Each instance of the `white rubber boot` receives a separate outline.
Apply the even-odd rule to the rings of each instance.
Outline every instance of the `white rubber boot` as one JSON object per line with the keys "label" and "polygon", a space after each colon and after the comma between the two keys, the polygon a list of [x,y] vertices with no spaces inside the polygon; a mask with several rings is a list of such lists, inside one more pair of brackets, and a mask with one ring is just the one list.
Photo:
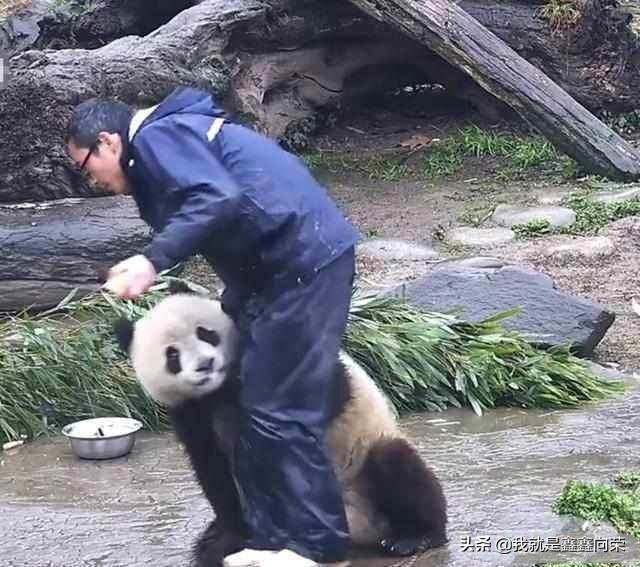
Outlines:
{"label": "white rubber boot", "polygon": [[223,563],[224,567],[349,567],[350,563],[348,561],[329,563],[318,563],[287,549],[279,551],[267,550],[246,549],[226,557]]}
{"label": "white rubber boot", "polygon": [[274,556],[270,557],[261,567],[348,567],[350,562],[319,563],[304,557],[288,549],[286,549],[279,552]]}
{"label": "white rubber boot", "polygon": [[280,553],[279,551],[269,550],[244,549],[244,550],[235,553],[225,557],[223,563],[224,567],[261,567],[267,564],[268,559],[272,559]]}

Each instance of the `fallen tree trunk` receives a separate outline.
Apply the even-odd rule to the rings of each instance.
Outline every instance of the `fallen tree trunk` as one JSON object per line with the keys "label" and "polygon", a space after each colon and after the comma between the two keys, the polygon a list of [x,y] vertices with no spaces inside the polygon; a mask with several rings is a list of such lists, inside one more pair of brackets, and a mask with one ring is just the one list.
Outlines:
{"label": "fallen tree trunk", "polygon": [[522,57],[542,71],[585,107],[592,111],[606,110],[616,112],[627,112],[640,108],[640,43],[632,25],[629,8],[618,3],[618,0],[584,0],[575,6],[580,10],[575,19],[560,27],[543,15],[544,2],[528,2],[501,0],[462,0],[456,4],[505,42]]}
{"label": "fallen tree trunk", "polygon": [[633,179],[640,177],[640,156],[619,136],[596,118],[539,70],[522,58],[506,44],[456,5],[446,0],[387,0],[383,3],[373,0],[349,0],[377,19],[387,22],[414,39],[427,46],[455,66],[463,69],[486,90],[508,104],[558,147],[589,170],[612,178]]}
{"label": "fallen tree trunk", "polygon": [[[395,78],[401,86],[405,71],[417,72],[423,82],[440,82],[452,96],[468,100],[494,119],[503,104],[480,87],[467,75],[425,47],[341,0],[302,2],[294,0],[208,0],[183,12],[146,37],[126,37],[94,50],[29,51],[14,58],[9,68],[10,88],[0,89],[0,202],[34,201],[96,194],[70,167],[62,143],[68,115],[76,103],[92,96],[115,96],[133,105],[152,105],[180,84],[194,85],[214,92],[224,105],[266,133],[295,146],[314,129],[316,111],[380,86],[388,78]],[[487,0],[463,0],[466,9],[528,56],[544,58],[556,79],[580,99],[601,109],[615,99],[632,107],[631,93],[640,93],[640,73],[615,73],[619,51],[632,47],[621,34],[595,34],[604,24],[585,21],[580,29],[583,36],[593,35],[614,54],[608,68],[600,59],[594,69],[592,52],[575,49],[566,83],[563,79],[564,51],[546,22],[535,16],[534,8],[517,3]],[[604,7],[615,0],[596,0],[601,9],[596,15],[605,17]],[[597,71],[606,68],[615,70],[607,73]]]}
{"label": "fallen tree trunk", "polygon": [[85,199],[68,199],[38,204],[0,206],[0,311],[16,311],[30,306],[36,309],[54,308],[73,288],[78,288],[81,294],[97,290],[107,269],[115,263],[140,251],[149,238],[148,228],[139,218],[135,203],[128,196]]}
{"label": "fallen tree trunk", "polygon": [[3,158],[0,168],[0,201],[29,201],[95,194],[72,169],[63,147],[64,134],[71,110],[80,101],[93,96],[114,96],[129,103],[142,105],[155,103],[179,84],[197,84],[216,90],[216,61],[209,58],[221,54],[234,24],[252,19],[266,8],[257,0],[209,1],[181,13],[150,37],[128,36],[115,41],[102,48],[93,50],[29,51],[12,58],[9,70],[9,87],[0,90],[0,128],[4,133],[0,140],[0,154]]}
{"label": "fallen tree trunk", "polygon": [[[71,167],[62,144],[67,121],[74,104],[92,96],[115,96],[131,104],[141,106],[154,104],[178,85],[193,85],[214,93],[261,130],[274,137],[292,136],[290,126],[302,123],[320,108],[344,95],[345,81],[362,69],[407,66],[418,60],[443,77],[442,67],[450,66],[421,46],[406,39],[344,4],[327,14],[320,10],[324,20],[310,30],[305,14],[286,10],[287,6],[302,7],[298,2],[281,1],[279,10],[258,0],[207,0],[181,14],[145,38],[125,37],[97,50],[28,51],[11,59],[9,88],[0,89],[0,127],[5,133],[0,139],[0,202],[34,201],[96,194]],[[490,98],[459,71],[450,68],[450,76],[468,83],[467,95],[481,100]]]}

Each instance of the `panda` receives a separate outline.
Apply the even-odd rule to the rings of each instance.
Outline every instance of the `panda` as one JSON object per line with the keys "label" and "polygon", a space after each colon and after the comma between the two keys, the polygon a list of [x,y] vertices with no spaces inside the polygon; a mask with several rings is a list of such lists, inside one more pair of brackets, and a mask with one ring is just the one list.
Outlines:
{"label": "panda", "polygon": [[[191,293],[178,293],[166,297],[137,322],[122,320],[115,325],[119,344],[129,356],[138,380],[152,398],[166,408],[177,436],[184,445],[197,478],[216,515],[215,519],[201,535],[193,549],[194,566],[221,567],[225,556],[242,549],[248,536],[242,517],[240,495],[233,477],[233,452],[240,425],[239,390],[239,362],[242,352],[242,340],[232,320],[224,313],[220,301]],[[325,442],[340,484],[352,543],[356,546],[377,547],[387,554],[399,556],[411,555],[446,544],[446,501],[439,480],[401,433],[394,412],[387,399],[364,369],[342,350],[334,366],[338,385]]]}

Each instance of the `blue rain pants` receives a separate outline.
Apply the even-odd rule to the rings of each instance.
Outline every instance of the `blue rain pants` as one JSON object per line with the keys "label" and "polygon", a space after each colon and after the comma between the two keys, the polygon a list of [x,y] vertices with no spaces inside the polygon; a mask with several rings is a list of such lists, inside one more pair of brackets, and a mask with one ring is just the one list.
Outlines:
{"label": "blue rain pants", "polygon": [[334,367],[346,325],[355,270],[353,246],[317,273],[310,281],[298,280],[268,289],[247,302],[238,317],[246,342],[241,365],[241,402],[246,412],[246,418],[234,459],[235,476],[239,487],[245,519],[252,534],[247,547],[255,549],[289,549],[318,562],[340,561],[345,558],[349,541],[348,530],[340,488],[324,446],[324,436],[335,401]]}

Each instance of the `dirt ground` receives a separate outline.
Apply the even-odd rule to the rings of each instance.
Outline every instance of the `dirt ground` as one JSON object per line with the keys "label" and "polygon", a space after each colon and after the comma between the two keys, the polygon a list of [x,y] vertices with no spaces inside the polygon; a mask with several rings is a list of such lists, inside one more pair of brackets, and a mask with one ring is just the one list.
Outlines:
{"label": "dirt ground", "polygon": [[[584,189],[584,179],[563,179],[554,163],[546,169],[530,169],[522,179],[500,179],[500,165],[496,160],[468,158],[455,175],[427,180],[376,181],[351,172],[321,172],[321,177],[343,209],[365,236],[399,238],[430,246],[439,251],[443,259],[476,256],[491,256],[510,263],[532,267],[551,276],[559,289],[596,302],[616,314],[616,320],[596,350],[598,361],[620,364],[622,369],[635,370],[640,368],[640,354],[637,345],[640,334],[640,318],[631,309],[631,297],[640,294],[637,280],[639,269],[640,217],[631,217],[614,222],[599,233],[612,239],[616,246],[612,255],[593,261],[580,260],[560,261],[549,258],[543,252],[553,243],[567,240],[566,235],[515,241],[505,245],[479,248],[452,247],[438,238],[453,227],[465,225],[459,218],[475,206],[482,210],[498,204],[534,204],[539,195],[562,195]],[[351,116],[322,135],[317,141],[317,149],[323,152],[340,151],[361,155],[382,155],[396,153],[402,143],[417,136],[444,140],[469,120],[478,120],[478,116],[437,114],[438,109],[431,115],[385,111],[367,112]],[[377,262],[361,259],[358,266],[361,283],[386,284],[403,279],[411,279],[432,269],[434,262]],[[483,126],[502,130],[506,126],[485,124]],[[493,226],[487,219],[481,227]]]}

